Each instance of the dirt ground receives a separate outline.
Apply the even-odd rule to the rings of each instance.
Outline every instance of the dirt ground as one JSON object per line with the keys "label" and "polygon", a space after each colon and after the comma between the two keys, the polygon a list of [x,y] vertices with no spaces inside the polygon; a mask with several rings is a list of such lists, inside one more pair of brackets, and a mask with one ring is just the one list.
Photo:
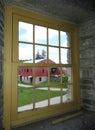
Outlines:
{"label": "dirt ground", "polygon": [[48,119],[40,121],[26,125],[20,127],[14,128],[11,129],[14,130],[95,130],[95,112],[85,111],[81,111],[84,113],[80,115],[71,119],[55,124],[52,124],[52,121],[56,120],[54,119],[58,119],[61,117],[55,117]]}

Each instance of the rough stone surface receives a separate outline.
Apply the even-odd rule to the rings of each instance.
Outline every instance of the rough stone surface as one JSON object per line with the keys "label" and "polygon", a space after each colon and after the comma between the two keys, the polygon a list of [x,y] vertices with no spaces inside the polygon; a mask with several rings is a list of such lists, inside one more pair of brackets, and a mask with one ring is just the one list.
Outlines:
{"label": "rough stone surface", "polygon": [[95,111],[95,17],[92,17],[94,18],[81,24],[80,25],[79,35],[80,45],[80,75],[81,81],[80,79],[81,93],[81,98],[82,106],[86,109]]}
{"label": "rough stone surface", "polygon": [[[91,1],[85,0],[85,3],[83,3],[83,0],[60,0],[62,2],[64,2],[64,4],[59,2],[59,0],[58,0],[56,0],[56,6],[55,4],[55,0],[52,1],[52,2],[49,0],[49,2],[44,0],[40,0],[40,2],[36,0],[32,1],[22,0],[6,0],[6,3],[12,5],[17,6],[17,7],[29,10],[33,10],[32,11],[55,17],[65,20],[66,19],[72,22],[72,21],[79,24],[79,34],[80,52],[80,74],[81,98],[81,105],[86,109],[95,111],[95,14],[95,4],[92,4]],[[2,118],[3,100],[2,88],[3,84],[3,55],[4,35],[4,0],[0,0],[0,119]],[[85,126],[85,130],[92,129],[88,126],[89,118],[86,119],[88,119],[87,121],[83,119],[84,120],[83,125]],[[48,124],[44,126],[42,125],[39,126],[39,129],[50,130]],[[72,125],[71,124],[69,128],[67,128],[62,127],[66,130],[74,130]],[[60,127],[60,123],[56,129],[56,126],[50,127],[55,130],[59,128]],[[36,127],[38,128],[34,123],[31,128],[35,127],[34,128],[33,130],[37,130]],[[92,124],[90,125],[94,127],[94,129],[92,130],[95,130],[95,126],[93,126],[93,120],[90,120]],[[78,129],[76,130],[79,130],[78,126],[80,125],[76,125],[76,126]],[[27,128],[28,127],[23,128],[23,130],[25,129],[26,130]],[[67,126],[70,124],[68,123],[65,125]],[[62,126],[64,126],[64,123],[62,123]],[[30,5],[29,1],[32,3]],[[81,20],[81,24],[78,23],[80,23]],[[90,116],[91,115],[87,116],[90,117]],[[76,121],[75,119],[74,122]],[[85,11],[84,9],[85,7]],[[90,14],[89,12],[90,10]]]}
{"label": "rough stone surface", "polygon": [[71,22],[79,23],[81,20],[81,22],[85,20],[87,20],[92,17],[95,13],[95,8],[94,10],[95,5],[95,1],[89,0],[55,0],[57,1],[53,0],[29,0],[27,3],[27,0],[6,0],[6,3],[22,8],[26,10],[28,10],[43,14],[44,15],[49,15],[49,16],[57,18]]}

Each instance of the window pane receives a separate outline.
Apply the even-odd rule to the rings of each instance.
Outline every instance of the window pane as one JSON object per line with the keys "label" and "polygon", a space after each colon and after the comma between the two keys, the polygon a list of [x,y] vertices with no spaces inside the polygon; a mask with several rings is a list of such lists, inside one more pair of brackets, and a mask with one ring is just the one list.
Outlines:
{"label": "window pane", "polygon": [[69,67],[63,67],[62,70],[62,86],[64,93],[63,98],[63,102],[67,102],[71,101],[71,90],[72,84],[71,86],[72,82],[72,78],[71,74],[72,76],[71,72],[71,68]]}
{"label": "window pane", "polygon": [[29,42],[33,42],[33,25],[28,23],[23,22],[19,22],[19,41]]}
{"label": "window pane", "polygon": [[49,60],[52,62],[48,62],[52,64],[53,63],[54,64],[55,63],[59,63],[59,49],[58,48],[50,47],[49,48]]}
{"label": "window pane", "polygon": [[61,86],[60,75],[61,71],[60,73],[60,68],[58,67],[52,67],[50,71],[50,105],[58,104],[61,103]]}
{"label": "window pane", "polygon": [[34,68],[30,66],[21,66],[19,67],[18,68],[18,82],[22,83],[22,82],[26,84],[31,84],[29,85],[33,84],[33,79],[34,75],[33,77],[34,73]]}
{"label": "window pane", "polygon": [[67,49],[61,48],[61,63],[64,64],[69,64],[70,62],[70,49]]}
{"label": "window pane", "polygon": [[47,47],[45,46],[35,45],[35,63],[47,64],[45,63],[47,63]]}
{"label": "window pane", "polygon": [[49,35],[49,40],[48,38],[49,42],[49,46],[50,45],[58,46],[59,44],[59,42],[58,31],[53,29],[48,29]]}
{"label": "window pane", "polygon": [[18,84],[18,112],[20,112],[28,110],[33,109],[33,100],[32,95],[33,97],[32,92],[33,94],[33,89],[32,88],[28,88],[28,85],[24,86],[22,85],[24,84]]}
{"label": "window pane", "polygon": [[35,70],[35,106],[36,108],[48,106],[48,68],[46,67],[36,67]]}
{"label": "window pane", "polygon": [[19,62],[26,63],[33,63],[33,45],[31,44],[27,44],[19,43],[19,60],[18,58]]}
{"label": "window pane", "polygon": [[40,88],[41,87],[35,89],[35,108],[43,107],[48,106],[48,87],[42,87]]}
{"label": "window pane", "polygon": [[46,67],[36,67],[35,70],[35,86],[38,87],[47,87],[47,86],[48,82],[47,84],[48,78],[48,68]]}
{"label": "window pane", "polygon": [[71,72],[72,74],[71,69],[70,67],[63,67],[62,69],[63,77],[67,77],[68,81],[68,83],[72,83],[72,76]]}
{"label": "window pane", "polygon": [[37,43],[46,44],[47,42],[47,29],[44,27],[39,26],[35,26],[35,43]]}
{"label": "window pane", "polygon": [[62,31],[60,31],[60,42],[62,47],[69,47],[70,45],[70,41],[69,37],[71,37],[68,35],[70,34]]}
{"label": "window pane", "polygon": [[64,91],[64,95],[62,100],[64,104],[64,102],[70,102],[72,100],[71,93],[72,88],[71,90],[72,86],[73,85],[68,85],[67,88],[68,89],[63,89]]}

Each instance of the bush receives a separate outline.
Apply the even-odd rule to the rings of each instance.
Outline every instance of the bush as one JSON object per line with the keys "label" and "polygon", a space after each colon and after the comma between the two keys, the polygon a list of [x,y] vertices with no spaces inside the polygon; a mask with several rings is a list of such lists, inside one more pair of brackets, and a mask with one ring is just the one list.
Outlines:
{"label": "bush", "polygon": [[68,76],[64,76],[66,77],[62,77],[62,79],[63,87],[66,88],[68,87]]}

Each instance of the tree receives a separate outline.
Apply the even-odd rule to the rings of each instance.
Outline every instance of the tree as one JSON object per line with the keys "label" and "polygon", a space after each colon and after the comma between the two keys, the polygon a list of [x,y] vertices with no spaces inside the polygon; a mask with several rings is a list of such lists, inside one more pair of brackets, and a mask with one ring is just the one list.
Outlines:
{"label": "tree", "polygon": [[42,51],[42,58],[44,59],[46,57],[46,53],[44,49]]}

